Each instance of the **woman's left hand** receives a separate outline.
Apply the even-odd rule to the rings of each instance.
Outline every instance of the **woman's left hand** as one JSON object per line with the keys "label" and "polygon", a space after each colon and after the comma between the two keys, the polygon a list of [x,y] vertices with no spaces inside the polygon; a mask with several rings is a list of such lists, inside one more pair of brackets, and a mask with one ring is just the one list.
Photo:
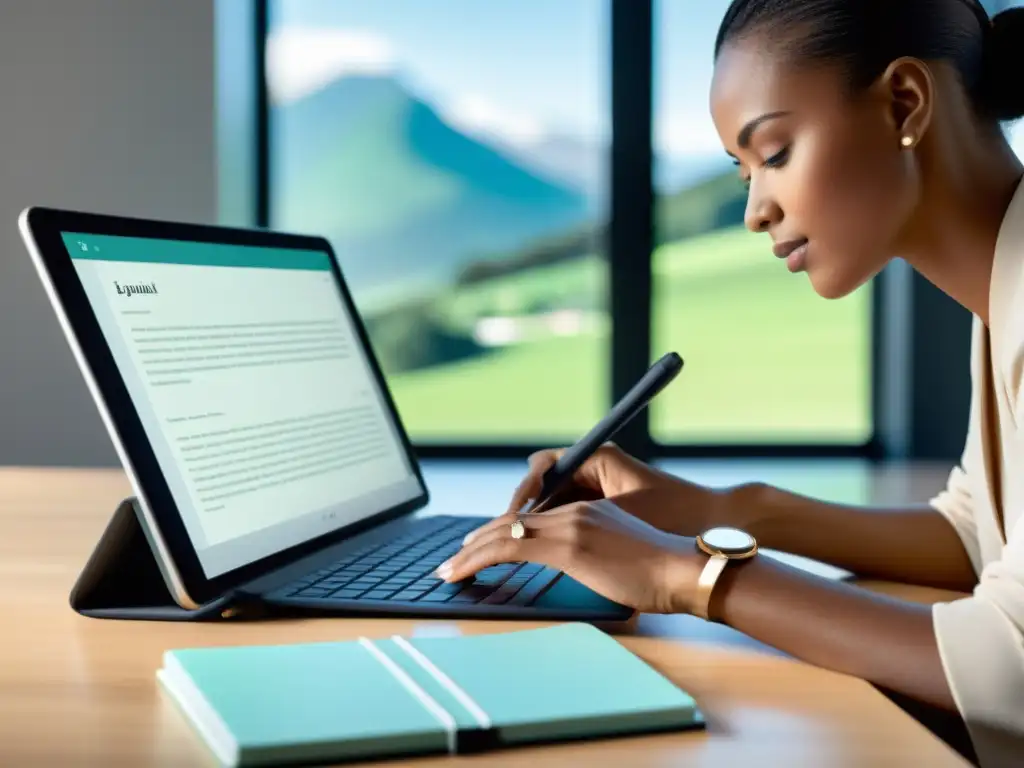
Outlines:
{"label": "woman's left hand", "polygon": [[619,508],[611,499],[597,501],[572,503],[546,511],[517,516],[525,526],[525,534],[520,540],[512,537],[509,517],[503,516],[480,528],[470,542],[437,570],[437,575],[449,583],[467,579],[485,568],[502,563],[525,561],[546,565],[560,570],[604,597],[642,612],[659,613],[687,612],[700,567],[694,540],[662,531]]}

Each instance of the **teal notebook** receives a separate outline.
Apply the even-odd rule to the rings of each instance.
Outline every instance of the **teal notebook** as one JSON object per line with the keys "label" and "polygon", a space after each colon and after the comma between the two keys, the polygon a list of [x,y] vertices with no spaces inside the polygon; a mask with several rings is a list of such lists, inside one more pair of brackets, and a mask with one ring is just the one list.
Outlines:
{"label": "teal notebook", "polygon": [[220,762],[226,765],[270,765],[278,763],[309,763],[433,753],[482,751],[520,744],[698,727],[704,723],[694,699],[606,634],[589,624],[567,623],[545,628],[482,635],[411,638],[398,637],[286,645],[200,648],[167,651],[157,677]]}

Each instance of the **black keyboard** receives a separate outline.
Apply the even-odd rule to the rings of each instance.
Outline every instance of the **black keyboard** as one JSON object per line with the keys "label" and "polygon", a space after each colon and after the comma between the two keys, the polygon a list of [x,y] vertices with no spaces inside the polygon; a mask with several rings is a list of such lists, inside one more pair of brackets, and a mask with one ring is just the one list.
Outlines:
{"label": "black keyboard", "polygon": [[480,518],[437,516],[416,521],[409,532],[396,539],[351,552],[341,559],[288,585],[283,591],[289,596],[308,599],[394,601],[428,603],[473,603],[531,605],[558,575],[558,571],[533,563],[519,562],[495,565],[480,571],[472,581],[448,584],[433,575],[435,568],[460,550],[465,535],[486,521]]}

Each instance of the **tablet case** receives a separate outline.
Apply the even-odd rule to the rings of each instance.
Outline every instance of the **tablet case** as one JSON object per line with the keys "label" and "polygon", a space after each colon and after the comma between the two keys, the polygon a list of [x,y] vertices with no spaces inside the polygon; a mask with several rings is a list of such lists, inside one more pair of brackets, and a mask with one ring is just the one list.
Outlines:
{"label": "tablet case", "polygon": [[150,543],[140,522],[140,512],[134,496],[121,501],[70,592],[70,606],[81,615],[99,618],[182,621],[219,620],[241,615],[240,601],[235,595],[226,595],[196,609],[184,609],[175,602],[159,568]]}

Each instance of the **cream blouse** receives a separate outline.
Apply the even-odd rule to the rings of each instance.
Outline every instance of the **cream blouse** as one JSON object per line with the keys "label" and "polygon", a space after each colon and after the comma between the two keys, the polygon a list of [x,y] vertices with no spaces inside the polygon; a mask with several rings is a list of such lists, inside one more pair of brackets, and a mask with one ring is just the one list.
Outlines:
{"label": "cream blouse", "polygon": [[1024,381],[1024,184],[1020,185],[1011,201],[998,236],[991,279],[988,329],[978,318],[974,317],[971,356],[972,394],[968,432],[960,464],[951,471],[947,487],[930,502],[956,528],[980,581],[970,597],[933,606],[934,627],[945,672],[958,708],[968,728],[982,768],[1024,767],[1024,522]]}

